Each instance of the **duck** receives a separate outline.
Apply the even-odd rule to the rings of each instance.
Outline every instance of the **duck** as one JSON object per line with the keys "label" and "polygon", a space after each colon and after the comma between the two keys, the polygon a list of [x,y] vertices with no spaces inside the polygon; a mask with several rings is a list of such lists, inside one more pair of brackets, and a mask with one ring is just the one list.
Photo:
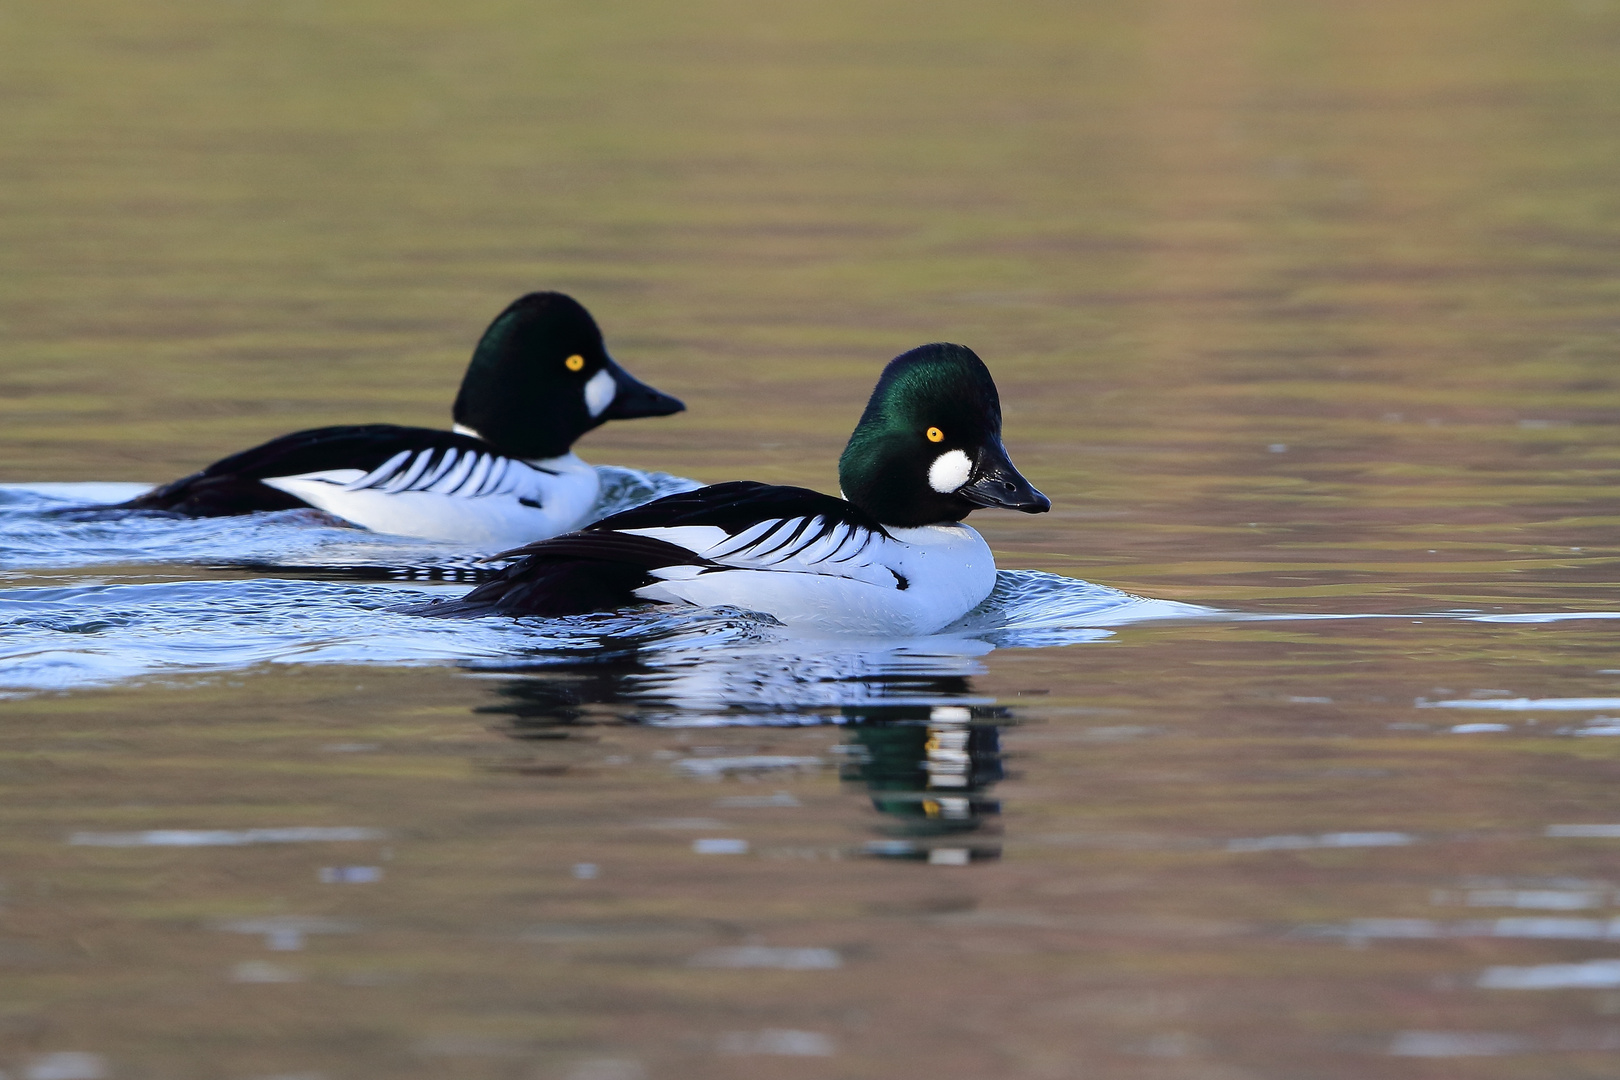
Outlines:
{"label": "duck", "polygon": [[728,606],[766,614],[788,627],[816,634],[916,637],[934,634],[982,603],[994,588],[997,573],[990,547],[964,519],[978,508],[998,507],[1034,514],[1048,511],[1052,503],[1017,471],[1003,445],[998,390],[985,363],[967,346],[940,342],[913,349],[888,362],[839,460],[840,497],[798,487],[737,480],[674,494],[602,519],[586,527],[490,557],[513,560],[493,578],[459,599],[418,606],[412,613],[443,616],[570,616],[646,603],[707,608]]}
{"label": "duck", "polygon": [[381,424],[331,426],[292,433],[240,452],[110,509],[159,512],[184,517],[216,517],[311,508],[369,530],[490,549],[522,544],[567,532],[587,522],[601,492],[598,472],[570,450],[576,439],[607,421],[671,415],[685,409],[683,402],[634,378],[608,354],[600,328],[584,306],[566,294],[547,290],[518,297],[493,320],[476,346],[453,406],[453,430]]}

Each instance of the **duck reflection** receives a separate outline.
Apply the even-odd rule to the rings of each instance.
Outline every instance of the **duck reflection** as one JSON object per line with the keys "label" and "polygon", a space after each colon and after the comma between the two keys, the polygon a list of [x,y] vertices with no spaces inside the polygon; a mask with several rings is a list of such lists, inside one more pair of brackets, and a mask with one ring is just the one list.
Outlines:
{"label": "duck reflection", "polygon": [[839,778],[846,784],[865,788],[883,821],[874,828],[882,838],[863,845],[862,851],[876,857],[960,863],[999,857],[999,802],[990,791],[1004,776],[999,734],[1013,719],[1008,710],[974,693],[973,678],[984,671],[979,658],[990,648],[971,639],[933,638],[894,643],[807,641],[729,642],[724,649],[666,648],[603,650],[584,662],[503,669],[514,676],[492,688],[498,700],[476,711],[503,717],[502,731],[515,739],[540,741],[590,737],[587,730],[604,725],[642,725],[666,728],[761,727],[839,724],[844,730]]}
{"label": "duck reflection", "polygon": [[866,851],[877,856],[948,863],[999,857],[1000,845],[981,841],[978,836],[995,832],[1001,804],[988,793],[1004,776],[1000,746],[1000,728],[1010,720],[1006,710],[990,706],[934,705],[856,710],[846,717],[850,751],[840,775],[846,783],[863,785],[870,791],[874,809],[892,819],[878,829],[892,838],[867,844]]}

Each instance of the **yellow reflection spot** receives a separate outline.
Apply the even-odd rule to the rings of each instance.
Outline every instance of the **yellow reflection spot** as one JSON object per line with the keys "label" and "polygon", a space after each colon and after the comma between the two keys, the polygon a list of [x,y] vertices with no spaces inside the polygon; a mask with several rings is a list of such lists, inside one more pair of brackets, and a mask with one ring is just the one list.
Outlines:
{"label": "yellow reflection spot", "polygon": [[925,799],[922,804],[925,813],[928,818],[936,818],[940,816],[941,812],[941,806],[939,802],[931,799]]}
{"label": "yellow reflection spot", "polygon": [[569,371],[576,372],[581,371],[585,365],[585,361],[582,355],[575,354],[568,357],[565,361],[565,366]]}
{"label": "yellow reflection spot", "polygon": [[936,443],[943,441],[944,434],[940,428],[931,426],[927,429],[926,434],[927,439],[931,442]]}

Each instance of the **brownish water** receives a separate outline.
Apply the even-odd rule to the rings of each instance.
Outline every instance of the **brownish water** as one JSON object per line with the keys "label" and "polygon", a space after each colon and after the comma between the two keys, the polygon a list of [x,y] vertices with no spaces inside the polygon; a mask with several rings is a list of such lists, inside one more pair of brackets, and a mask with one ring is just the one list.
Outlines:
{"label": "brownish water", "polygon": [[[1620,1070],[1620,657],[1613,620],[1480,621],[1479,617],[1615,613],[1620,420],[1620,5],[1605,3],[834,3],[798,7],[259,2],[27,3],[0,7],[0,480],[161,480],[297,426],[375,420],[442,425],[471,340],[521,290],[565,288],[595,311],[618,358],[692,411],[591,434],[586,458],[716,481],[743,476],[833,489],[835,457],[883,361],[927,339],[970,343],[997,374],[1013,457],[1057,507],[1047,518],[976,515],[1000,562],[1235,612],[1393,617],[1145,622],[1076,644],[919,659],[853,651],[816,670],[728,649],[519,672],[523,649],[469,628],[468,653],[486,666],[369,664],[364,637],[347,636],[321,659],[122,681],[0,700],[0,1068],[25,1079],[472,1077],[575,1080],[745,1076],[1232,1079],[1610,1077]],[[67,552],[4,570],[7,589],[255,582],[239,569],[89,564]],[[919,764],[971,729],[968,786],[923,788]],[[146,830],[228,830],[179,847],[70,842]],[[242,592],[243,621],[297,624],[273,593]],[[206,667],[218,638],[176,637]]]}

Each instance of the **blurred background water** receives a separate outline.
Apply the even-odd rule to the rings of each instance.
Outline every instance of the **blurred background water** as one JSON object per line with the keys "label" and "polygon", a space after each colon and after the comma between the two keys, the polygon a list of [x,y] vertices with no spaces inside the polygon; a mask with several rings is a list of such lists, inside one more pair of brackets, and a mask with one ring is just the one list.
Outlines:
{"label": "blurred background water", "polygon": [[[1229,1],[652,5],[176,0],[137,5],[0,4],[0,1070],[29,1080],[403,1076],[581,1080],[740,1076],[1134,1078],[1611,1077],[1620,1058],[1620,654],[1614,621],[1620,451],[1620,5],[1603,0],[1325,4]],[[835,490],[835,459],[883,361],[930,339],[971,344],[997,375],[1012,458],[1056,504],[1049,516],[975,514],[1005,572],[987,608],[932,640],[804,642],[743,611],[429,625],[385,610],[478,573],[472,555],[308,520],[61,522],[40,510],[177,476],[268,436],[328,422],[443,423],[475,336],[512,296],[539,287],[570,291],[597,315],[617,358],[691,411],[597,430],[578,447],[632,501],[678,481],[750,478]]]}

